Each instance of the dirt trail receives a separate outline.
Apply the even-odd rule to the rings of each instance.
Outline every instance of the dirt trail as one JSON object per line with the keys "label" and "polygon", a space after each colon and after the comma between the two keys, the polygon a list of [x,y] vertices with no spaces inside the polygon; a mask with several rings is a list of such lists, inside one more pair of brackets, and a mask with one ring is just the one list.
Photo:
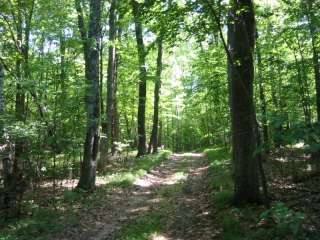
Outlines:
{"label": "dirt trail", "polygon": [[[72,239],[87,240],[105,240],[118,239],[122,229],[131,224],[138,218],[155,211],[161,211],[161,201],[168,201],[172,207],[166,220],[165,232],[150,236],[150,240],[187,240],[212,239],[214,236],[212,221],[213,221],[212,213],[208,199],[208,165],[203,154],[173,154],[170,159],[152,170],[144,176],[136,181],[133,186],[125,188],[116,188],[102,199],[100,205],[89,211],[81,211],[80,217],[80,226],[67,230],[59,236],[56,236],[54,239],[68,240]],[[176,190],[174,187],[174,192],[167,195],[159,197],[159,192],[171,186],[179,186]]]}

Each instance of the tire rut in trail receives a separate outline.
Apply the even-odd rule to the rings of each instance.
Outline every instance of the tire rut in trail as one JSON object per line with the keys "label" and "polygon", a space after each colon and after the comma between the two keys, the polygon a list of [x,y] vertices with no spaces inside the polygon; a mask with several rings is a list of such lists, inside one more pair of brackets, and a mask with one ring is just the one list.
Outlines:
{"label": "tire rut in trail", "polygon": [[[208,239],[206,238],[198,238],[201,231],[207,235],[212,235],[208,229],[208,204],[200,201],[205,201],[205,197],[202,189],[204,185],[201,182],[207,168],[202,154],[191,154],[187,155],[173,154],[170,159],[152,170],[144,176],[136,181],[133,186],[126,188],[117,188],[101,200],[100,208],[94,208],[87,212],[79,214],[80,225],[63,233],[60,237],[53,239],[70,240],[68,239],[91,240],[112,240],[117,239],[122,230],[134,223],[135,220],[148,214],[159,211],[159,202],[164,200],[170,202],[174,208],[168,215],[166,222],[166,230],[164,234],[170,239]],[[181,190],[165,197],[166,199],[159,198],[159,192],[168,187],[183,182]],[[180,172],[186,172],[188,177],[182,173]],[[197,229],[193,228],[197,225]]]}

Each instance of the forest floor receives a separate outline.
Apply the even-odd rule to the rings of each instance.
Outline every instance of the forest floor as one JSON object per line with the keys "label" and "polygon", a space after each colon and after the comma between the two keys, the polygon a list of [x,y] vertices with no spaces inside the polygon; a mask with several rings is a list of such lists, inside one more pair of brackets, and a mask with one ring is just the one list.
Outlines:
{"label": "forest floor", "polygon": [[30,192],[24,201],[24,214],[21,219],[0,225],[0,240],[123,240],[198,240],[221,239],[225,240],[320,239],[320,226],[319,175],[306,177],[305,170],[309,169],[308,158],[299,151],[280,151],[270,154],[266,170],[272,202],[270,210],[260,205],[236,207],[232,205],[233,189],[232,167],[229,149],[213,148],[200,153],[172,154],[166,150],[157,155],[151,155],[141,158],[127,158],[120,161],[113,160],[104,172],[99,173],[97,180],[97,188],[92,192],[75,191],[76,180],[60,180],[54,188],[51,182],[44,182],[37,191]]}
{"label": "forest floor", "polygon": [[79,211],[79,224],[73,228],[69,228],[52,238],[64,240],[71,239],[87,240],[124,239],[128,240],[139,239],[165,240],[176,239],[195,239],[212,239],[219,229],[214,228],[212,213],[209,202],[209,194],[207,190],[209,167],[208,162],[203,154],[189,153],[191,154],[173,154],[169,160],[154,168],[143,176],[135,180],[132,186],[115,189],[101,199],[98,206],[87,211]]}

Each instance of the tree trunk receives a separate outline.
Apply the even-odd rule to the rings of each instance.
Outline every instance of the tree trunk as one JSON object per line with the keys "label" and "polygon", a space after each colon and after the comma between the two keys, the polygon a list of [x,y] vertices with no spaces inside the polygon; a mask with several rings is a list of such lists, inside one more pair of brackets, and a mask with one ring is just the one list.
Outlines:
{"label": "tree trunk", "polygon": [[262,62],[260,48],[257,44],[256,50],[258,65],[258,71],[259,91],[260,105],[262,116],[262,123],[263,141],[264,149],[267,154],[269,151],[269,144],[270,146],[269,139],[269,134],[267,118],[267,106],[265,94],[264,85],[264,81],[262,71],[263,65],[262,67]]}
{"label": "tree trunk", "polygon": [[99,166],[99,169],[102,169],[108,161],[108,153],[110,148],[112,148],[114,139],[113,138],[113,130],[116,107],[115,103],[116,99],[115,97],[116,93],[117,69],[116,64],[117,66],[116,57],[117,53],[116,42],[116,36],[117,32],[116,25],[116,16],[117,0],[112,0],[109,12],[109,40],[110,44],[108,48],[108,55],[107,78],[107,87],[106,110],[106,119],[103,125],[103,131],[105,135],[101,142],[101,154]]}
{"label": "tree trunk", "polygon": [[88,30],[87,34],[82,11],[81,0],[76,0],[76,8],[78,15],[78,24],[83,44],[85,63],[86,93],[85,101],[87,114],[86,136],[84,146],[84,154],[81,169],[80,179],[77,187],[88,190],[95,188],[96,170],[99,150],[100,134],[99,125],[100,127],[100,104],[99,71],[99,47],[101,31],[101,0],[90,0],[90,12]]}
{"label": "tree trunk", "polygon": [[2,140],[3,134],[3,127],[4,129],[3,123],[3,119],[2,119],[4,112],[5,105],[4,92],[4,79],[5,75],[4,73],[4,69],[1,63],[0,64],[0,117],[1,115],[0,122],[0,137]]}
{"label": "tree trunk", "polygon": [[6,189],[7,183],[7,177],[10,171],[6,166],[6,161],[7,157],[3,148],[4,144],[5,146],[4,131],[4,120],[3,118],[5,110],[5,106],[4,89],[4,77],[5,79],[4,69],[1,63],[0,64],[0,144],[1,148],[0,153],[1,158],[0,161],[2,161],[4,178],[4,186]]}
{"label": "tree trunk", "polygon": [[101,117],[104,113],[104,109],[103,92],[103,86],[104,70],[103,51],[104,53],[103,36],[104,38],[103,34],[101,34],[100,41],[100,47],[99,51],[100,61],[99,65],[100,67],[99,71],[100,75],[99,77],[100,81],[99,83],[100,85],[100,103]]}
{"label": "tree trunk", "polygon": [[160,120],[159,127],[158,142],[158,147],[162,147],[163,143],[162,142],[163,128],[163,124],[162,120]]}
{"label": "tree trunk", "polygon": [[109,13],[109,37],[110,45],[108,49],[108,58],[107,81],[107,95],[106,118],[106,126],[105,130],[106,138],[106,155],[113,144],[113,137],[112,139],[115,113],[115,101],[116,67],[116,49],[117,51],[116,44],[116,37],[117,33],[116,26],[116,8],[117,0],[112,0]]}
{"label": "tree trunk", "polygon": [[[319,125],[316,127],[320,127],[320,68],[319,55],[319,51],[317,47],[317,35],[315,25],[316,27],[315,18],[316,18],[313,11],[314,11],[314,5],[313,7],[314,1],[312,0],[306,0],[308,12],[307,10],[306,15],[307,16],[309,29],[310,31],[312,47],[312,57],[313,61],[314,77],[315,82],[316,98],[317,123]],[[320,149],[312,154],[312,158],[316,161],[316,171],[320,171]]]}
{"label": "tree trunk", "polygon": [[[17,78],[16,89],[15,110],[15,114],[16,120],[21,122],[25,122],[26,116],[25,95],[25,91],[22,85],[24,80],[27,80],[22,77],[22,59],[27,60],[26,56],[27,52],[23,49],[25,47],[21,46],[20,49],[20,53],[22,56],[16,60],[16,72]],[[23,19],[22,12],[23,10],[21,1],[18,1],[18,15],[17,20],[18,18],[17,29],[17,42],[24,45],[26,44],[23,40]],[[14,160],[16,164],[21,160],[24,154],[24,148],[25,144],[22,138],[20,138],[16,140],[15,147],[15,155]]]}
{"label": "tree trunk", "polygon": [[236,204],[251,203],[256,203],[260,201],[258,163],[254,154],[257,146],[255,136],[255,110],[253,100],[253,92],[254,70],[253,55],[255,43],[255,22],[254,9],[252,0],[239,0],[234,2],[231,12],[234,22],[228,27],[229,35],[233,35],[230,40],[231,58],[229,61],[229,75],[231,83],[231,102],[233,134],[233,153],[235,169],[234,201]]}
{"label": "tree trunk", "polygon": [[311,37],[312,51],[313,66],[314,70],[314,75],[316,90],[316,100],[317,120],[319,124],[320,122],[320,71],[319,52],[317,46],[317,38],[316,25],[315,20],[316,22],[316,17],[314,14],[314,0],[307,0],[306,3],[306,7],[307,11],[306,14],[308,21],[308,25]]}
{"label": "tree trunk", "polygon": [[[115,63],[115,74],[114,79],[113,104],[112,133],[111,137],[112,141],[112,145],[111,149],[112,155],[114,155],[116,151],[117,144],[115,143],[119,141],[119,135],[120,131],[119,127],[119,123],[118,102],[117,98],[118,82],[118,67],[120,64],[120,55],[118,50],[118,46],[116,46]],[[119,23],[118,23],[117,29],[117,43],[120,43],[121,40],[122,30]],[[122,15],[120,14],[119,13],[117,21],[118,20],[122,19]]]}
{"label": "tree trunk", "polygon": [[134,0],[132,0],[131,3],[134,17],[136,38],[138,54],[139,66],[140,73],[139,74],[139,93],[138,116],[138,157],[142,156],[146,154],[146,130],[145,126],[146,104],[147,77],[146,64],[146,53],[144,44],[143,39],[142,25],[141,18],[141,4],[140,4]]}
{"label": "tree trunk", "polygon": [[159,106],[160,96],[161,80],[162,66],[163,46],[163,41],[161,35],[160,37],[157,41],[158,46],[157,67],[155,84],[154,91],[154,108],[153,121],[152,132],[150,140],[149,148],[148,149],[148,153],[151,153],[151,147],[154,154],[158,152],[158,135],[159,115]]}

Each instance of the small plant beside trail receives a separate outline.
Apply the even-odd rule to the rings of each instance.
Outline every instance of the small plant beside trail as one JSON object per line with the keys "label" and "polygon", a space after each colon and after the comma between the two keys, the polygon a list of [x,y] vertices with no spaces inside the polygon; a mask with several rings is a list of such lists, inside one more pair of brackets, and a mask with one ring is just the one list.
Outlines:
{"label": "small plant beside trail", "polygon": [[211,186],[213,190],[212,197],[212,202],[217,210],[217,214],[216,218],[222,231],[221,234],[222,239],[227,240],[233,240],[237,239],[246,240],[266,240],[273,239],[277,240],[290,239],[298,240],[307,239],[317,239],[316,235],[313,237],[308,234],[304,226],[307,215],[288,207],[285,202],[276,202],[272,203],[271,208],[267,209],[263,206],[244,206],[240,208],[232,206],[233,192],[231,160],[230,155],[226,149],[220,148],[215,148],[213,149],[206,149],[205,152],[211,164],[211,169],[213,178]]}

